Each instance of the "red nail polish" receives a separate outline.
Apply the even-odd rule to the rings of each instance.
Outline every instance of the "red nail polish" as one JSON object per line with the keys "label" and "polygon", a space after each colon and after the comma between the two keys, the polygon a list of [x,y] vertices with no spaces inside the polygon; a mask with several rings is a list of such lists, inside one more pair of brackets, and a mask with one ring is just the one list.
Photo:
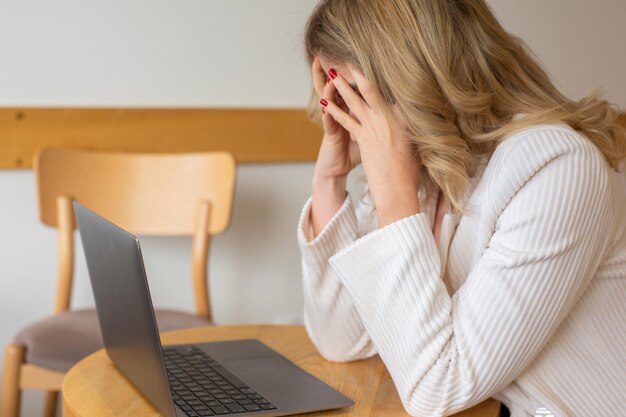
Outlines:
{"label": "red nail polish", "polygon": [[331,68],[329,71],[329,74],[332,79],[335,79],[337,76],[337,71],[336,73],[335,69]]}
{"label": "red nail polish", "polygon": [[320,102],[321,105],[325,107],[328,105],[328,101],[324,99],[321,99]]}

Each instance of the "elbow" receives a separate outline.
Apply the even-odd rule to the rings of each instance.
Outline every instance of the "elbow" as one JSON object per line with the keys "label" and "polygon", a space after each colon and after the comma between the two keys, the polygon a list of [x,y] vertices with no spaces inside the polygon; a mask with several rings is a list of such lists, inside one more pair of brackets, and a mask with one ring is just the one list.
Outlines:
{"label": "elbow", "polygon": [[407,414],[413,417],[443,417],[448,416],[454,414],[447,409],[440,407],[431,407],[427,405],[423,405],[422,407],[417,407],[413,401],[405,396],[401,396],[401,400],[403,407]]}
{"label": "elbow", "polygon": [[337,342],[337,338],[324,334],[321,332],[316,332],[314,328],[312,328],[309,322],[307,314],[305,312],[304,319],[305,329],[310,339],[316,348],[319,354],[326,360],[331,362],[342,363],[353,361],[361,358],[353,354],[353,349],[347,348],[338,343]]}
{"label": "elbow", "polygon": [[443,417],[453,415],[470,407],[478,401],[478,392],[475,379],[471,377],[464,378],[446,361],[439,361],[437,365],[430,368],[430,372],[404,375],[393,375],[395,384],[404,409],[411,417]]}
{"label": "elbow", "polygon": [[311,338],[312,341],[320,355],[327,361],[338,363],[345,363],[365,359],[372,356],[376,353],[373,348],[367,349],[363,349],[358,343],[355,345],[342,345],[337,343],[332,339],[318,340]]}
{"label": "elbow", "polygon": [[412,417],[441,417],[449,415],[442,413],[436,410],[423,407],[421,408],[416,407],[410,400],[403,396],[401,398],[402,406],[408,415]]}
{"label": "elbow", "polygon": [[413,417],[444,417],[453,415],[469,408],[481,401],[474,395],[467,392],[460,398],[456,398],[448,391],[443,389],[438,392],[431,391],[429,392],[421,392],[414,386],[410,388],[406,387],[398,386],[398,391],[403,407],[408,414]]}
{"label": "elbow", "polygon": [[324,352],[320,351],[320,355],[326,360],[331,362],[340,363],[346,363],[354,360],[356,360],[345,355],[338,354],[335,352]]}
{"label": "elbow", "polygon": [[407,402],[403,399],[402,401],[403,407],[408,415],[415,417],[444,417],[456,415],[456,414],[468,409],[473,406],[469,404],[464,406],[458,407],[452,407],[443,405],[437,406],[433,406],[425,405],[421,407],[417,407],[414,403]]}
{"label": "elbow", "polygon": [[309,331],[309,339],[312,341],[318,352],[325,360],[337,363],[344,363],[362,359],[362,357],[356,355],[349,349],[343,348],[332,341],[332,339],[322,340],[315,338]]}
{"label": "elbow", "polygon": [[352,356],[347,352],[343,351],[336,346],[330,345],[324,345],[317,343],[314,340],[314,344],[318,351],[323,358],[328,361],[338,363],[344,363],[353,361],[359,359]]}
{"label": "elbow", "polygon": [[435,410],[424,408],[419,408],[414,405],[414,401],[412,400],[412,396],[410,392],[404,391],[406,392],[399,392],[400,396],[401,402],[406,413],[412,417],[433,417],[439,415],[432,412]]}
{"label": "elbow", "polygon": [[342,363],[351,361],[349,357],[341,352],[341,350],[326,341],[318,339],[311,330],[307,324],[305,327],[307,331],[309,338],[310,339],[320,355],[327,361]]}

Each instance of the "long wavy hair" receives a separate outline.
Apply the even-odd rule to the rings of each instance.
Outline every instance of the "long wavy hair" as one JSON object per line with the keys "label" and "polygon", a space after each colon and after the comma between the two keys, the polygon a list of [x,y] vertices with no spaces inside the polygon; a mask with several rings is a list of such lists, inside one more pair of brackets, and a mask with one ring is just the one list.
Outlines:
{"label": "long wavy hair", "polygon": [[[446,195],[453,209],[462,213],[465,190],[477,161],[490,157],[500,141],[516,131],[538,123],[563,122],[585,135],[597,146],[613,169],[618,170],[620,163],[626,156],[626,134],[616,121],[619,112],[596,92],[580,101],[572,101],[559,92],[523,42],[503,29],[484,0],[321,0],[307,22],[305,33],[305,48],[310,67],[315,53],[331,63],[345,63],[363,73],[389,106],[383,110],[387,118],[393,121],[392,105],[397,105],[408,126],[407,136],[413,141],[422,166],[425,188],[437,186]],[[309,117],[318,124],[321,120],[318,98],[313,90],[308,111]]]}

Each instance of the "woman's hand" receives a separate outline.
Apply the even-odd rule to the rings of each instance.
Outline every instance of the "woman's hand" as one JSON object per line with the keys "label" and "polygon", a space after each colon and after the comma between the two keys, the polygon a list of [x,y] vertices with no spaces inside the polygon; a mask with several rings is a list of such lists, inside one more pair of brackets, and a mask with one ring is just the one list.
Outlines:
{"label": "woman's hand", "polygon": [[[324,134],[315,170],[316,174],[320,179],[329,178],[335,179],[337,178],[346,177],[353,168],[360,163],[360,158],[358,146],[356,142],[350,140],[349,132],[340,124],[335,121],[329,114],[324,113],[322,119]],[[334,85],[326,75],[317,56],[315,56],[312,66],[312,72],[315,89],[321,99],[328,101],[335,100],[336,92],[337,91]],[[335,104],[344,111],[348,111],[346,104],[341,100]]]}
{"label": "woman's hand", "polygon": [[[360,163],[360,158],[358,144],[350,139],[350,135],[343,126],[338,123],[323,109],[322,121],[324,130],[324,134],[314,172],[313,181],[313,190],[312,223],[314,232],[316,236],[330,220],[343,204],[346,196],[346,183],[348,173]],[[317,56],[315,56],[312,65],[312,74],[315,90],[320,98],[327,101],[335,100],[336,90],[334,85],[326,75]],[[346,104],[338,101],[337,107],[348,111]]]}
{"label": "woman's hand", "polygon": [[381,96],[359,71],[350,69],[363,98],[357,94],[342,76],[330,69],[331,81],[349,108],[349,112],[332,101],[326,99],[327,104],[321,103],[326,112],[326,116],[331,115],[333,120],[342,126],[358,143],[365,173],[377,212],[379,225],[381,227],[420,211],[418,195],[419,177],[420,168],[414,147],[405,133],[405,125],[397,107],[392,109],[397,123],[391,123],[385,118],[382,109],[385,104]]}

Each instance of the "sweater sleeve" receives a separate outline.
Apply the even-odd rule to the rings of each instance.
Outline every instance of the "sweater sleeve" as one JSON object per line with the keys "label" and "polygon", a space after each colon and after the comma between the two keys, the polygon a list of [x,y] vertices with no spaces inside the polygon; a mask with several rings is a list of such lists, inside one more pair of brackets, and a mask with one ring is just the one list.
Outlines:
{"label": "sweater sleeve", "polygon": [[308,200],[303,209],[298,226],[297,236],[302,258],[305,327],[310,337],[322,356],[329,360],[340,362],[368,358],[376,353],[370,338],[365,329],[351,297],[346,291],[337,274],[330,266],[329,259],[352,243],[357,239],[361,229],[365,227],[369,216],[362,208],[356,212],[348,195],[342,206],[316,238],[312,239],[310,218],[312,200]]}
{"label": "sweater sleeve", "polygon": [[[351,297],[365,329],[392,376],[406,410],[413,416],[445,416],[461,411],[495,394],[508,384],[530,364],[583,293],[607,249],[606,238],[612,228],[609,211],[606,163],[598,153],[585,147],[554,156],[533,169],[532,175],[516,179],[519,184],[498,217],[487,248],[473,265],[464,283],[453,296],[449,295],[441,279],[439,255],[424,214],[417,214],[398,221],[358,239],[330,259],[331,265]],[[520,155],[512,153],[511,160],[501,166],[528,164]]]}

